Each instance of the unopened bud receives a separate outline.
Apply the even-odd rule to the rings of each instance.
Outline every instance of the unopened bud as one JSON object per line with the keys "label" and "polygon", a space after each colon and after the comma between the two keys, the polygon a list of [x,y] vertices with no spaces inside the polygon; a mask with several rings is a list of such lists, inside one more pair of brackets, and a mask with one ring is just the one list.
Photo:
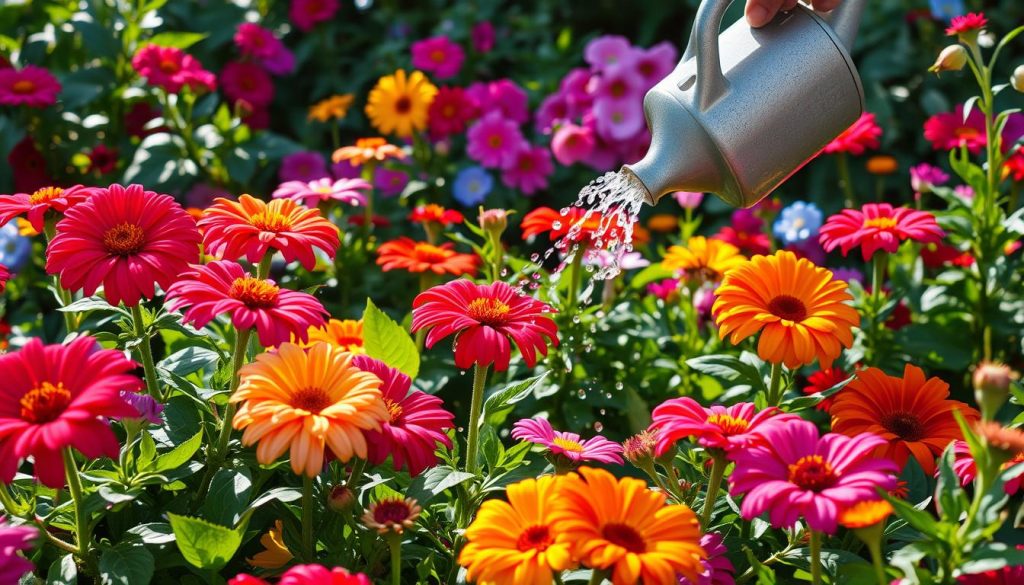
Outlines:
{"label": "unopened bud", "polygon": [[1008,398],[1010,385],[1018,377],[1009,367],[1003,364],[988,362],[983,362],[977,366],[973,375],[973,384],[975,392],[975,398],[981,409],[985,420],[992,420],[995,414]]}
{"label": "unopened bud", "polygon": [[495,237],[499,237],[506,229],[508,225],[508,214],[510,213],[503,209],[490,209],[484,210],[481,206],[478,221],[481,229],[494,235]]}
{"label": "unopened bud", "polygon": [[339,513],[343,513],[352,508],[356,500],[354,492],[346,485],[342,483],[334,486],[329,493],[327,500],[327,504],[330,509]]}
{"label": "unopened bud", "polygon": [[1019,92],[1024,93],[1024,65],[1019,65],[1013,72],[1011,76],[1010,82],[1012,87]]}
{"label": "unopened bud", "polygon": [[958,71],[963,69],[967,62],[968,55],[966,49],[960,44],[948,46],[941,51],[935,62],[929,69],[930,72],[938,73],[944,71]]}
{"label": "unopened bud", "polygon": [[623,444],[623,454],[626,459],[639,467],[652,464],[655,452],[657,431],[653,432],[646,430],[627,439]]}

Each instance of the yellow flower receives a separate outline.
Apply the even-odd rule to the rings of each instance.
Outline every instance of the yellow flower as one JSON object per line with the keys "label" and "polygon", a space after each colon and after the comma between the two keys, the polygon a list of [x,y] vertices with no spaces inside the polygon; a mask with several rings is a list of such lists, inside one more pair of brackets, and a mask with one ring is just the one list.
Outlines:
{"label": "yellow flower", "polygon": [[290,562],[294,557],[285,545],[283,535],[283,524],[281,520],[277,520],[272,528],[260,538],[260,543],[264,546],[265,550],[246,560],[253,567],[265,569],[277,569]]}
{"label": "yellow flower", "polygon": [[293,342],[298,344],[302,347],[307,348],[319,342],[326,342],[345,351],[356,354],[366,353],[363,347],[363,322],[359,320],[340,320],[331,318],[326,325],[310,327],[308,331],[308,341],[304,343],[299,342],[293,338]]}
{"label": "yellow flower", "polygon": [[351,94],[343,94],[341,95],[334,95],[318,102],[309,108],[308,115],[308,119],[322,122],[326,122],[332,119],[343,119],[347,114],[348,109],[352,104],[355,97]]}
{"label": "yellow flower", "polygon": [[724,241],[697,236],[689,239],[685,247],[681,246],[671,246],[661,264],[666,269],[683,272],[687,278],[695,278],[701,281],[712,282],[719,281],[727,270],[744,263],[745,259],[738,248]]}
{"label": "yellow flower", "polygon": [[382,77],[370,92],[365,110],[373,126],[383,134],[396,134],[402,137],[409,137],[416,131],[421,131],[426,128],[428,117],[428,109],[438,90],[421,71],[414,71],[407,76],[405,70],[399,69],[394,74]]}
{"label": "yellow flower", "polygon": [[19,235],[27,237],[33,237],[40,234],[27,219],[19,217],[15,218],[19,233]]}

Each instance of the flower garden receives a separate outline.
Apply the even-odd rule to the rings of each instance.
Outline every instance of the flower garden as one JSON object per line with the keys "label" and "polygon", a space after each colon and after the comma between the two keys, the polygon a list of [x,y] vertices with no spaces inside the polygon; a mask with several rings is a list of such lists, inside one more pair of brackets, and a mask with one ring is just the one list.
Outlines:
{"label": "flower garden", "polygon": [[[43,1],[0,5],[0,9],[0,283],[0,584],[550,584],[1024,584],[1024,386],[1024,202],[1024,8],[1015,0],[869,3],[854,52],[869,111],[773,194],[750,209],[733,209],[709,194],[678,192],[624,226],[574,205],[577,192],[594,177],[642,158],[650,143],[642,96],[675,67],[698,1],[649,3],[636,15],[599,1],[586,12],[544,2],[415,3],[324,0],[209,2]],[[633,248],[611,255],[604,245],[631,229]]]}

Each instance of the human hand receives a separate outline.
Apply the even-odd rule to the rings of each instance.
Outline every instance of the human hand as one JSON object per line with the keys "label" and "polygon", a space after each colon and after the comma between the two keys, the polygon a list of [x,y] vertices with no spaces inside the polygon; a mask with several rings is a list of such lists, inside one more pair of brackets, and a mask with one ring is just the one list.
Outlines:
{"label": "human hand", "polygon": [[[790,10],[796,7],[798,0],[747,0],[745,11],[747,22],[753,27],[760,27],[769,23],[780,10]],[[843,0],[811,0],[811,4],[815,10],[826,12],[836,8]]]}

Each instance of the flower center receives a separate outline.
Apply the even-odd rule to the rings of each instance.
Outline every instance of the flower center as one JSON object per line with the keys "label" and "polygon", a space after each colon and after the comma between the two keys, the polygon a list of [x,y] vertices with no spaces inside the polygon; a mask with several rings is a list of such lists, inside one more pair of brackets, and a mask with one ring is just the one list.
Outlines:
{"label": "flower center", "polygon": [[548,526],[542,525],[535,525],[529,527],[521,533],[517,541],[517,546],[518,550],[523,551],[536,550],[542,552],[546,550],[553,542]]}
{"label": "flower center", "polygon": [[803,489],[818,492],[830,487],[834,484],[837,478],[830,464],[820,455],[811,455],[800,458],[796,463],[788,465],[789,475],[789,481]]}
{"label": "flower center", "polygon": [[443,117],[448,118],[454,118],[456,114],[456,110],[454,105],[445,105],[442,109],[442,113]]}
{"label": "flower center", "polygon": [[609,92],[613,97],[620,97],[626,94],[626,88],[625,84],[621,81],[617,81],[610,85]]}
{"label": "flower center", "polygon": [[708,416],[707,423],[713,425],[718,426],[724,435],[736,435],[741,434],[747,431],[749,427],[749,421],[723,413],[717,413]]}
{"label": "flower center", "polygon": [[409,113],[412,108],[412,104],[410,98],[407,96],[401,96],[395,103],[395,111],[400,114],[405,114]]}
{"label": "flower center", "polygon": [[409,507],[403,500],[395,499],[389,499],[378,502],[374,508],[373,515],[375,522],[383,525],[392,524],[401,524],[410,518],[410,511]]}
{"label": "flower center", "polygon": [[39,386],[27,392],[20,400],[20,416],[24,421],[35,424],[44,424],[55,420],[61,415],[71,402],[71,394],[61,381],[56,386],[49,382],[42,382]]}
{"label": "flower center", "polygon": [[430,264],[442,262],[446,260],[452,255],[451,251],[426,243],[417,243],[414,249],[414,253],[417,259]]}
{"label": "flower center", "polygon": [[283,231],[289,230],[292,226],[290,217],[270,209],[266,209],[268,210],[259,212],[251,216],[249,221],[253,226],[262,231],[267,231],[277,233]]}
{"label": "flower center", "polygon": [[805,304],[801,300],[789,295],[778,295],[769,302],[768,307],[769,312],[782,319],[796,322],[800,322],[807,317],[807,310]]}
{"label": "flower center", "polygon": [[533,170],[534,166],[532,158],[528,157],[522,157],[518,162],[518,168],[520,171],[527,172]]}
{"label": "flower center", "polygon": [[35,205],[36,204],[46,203],[60,197],[63,191],[63,188],[50,186],[41,188],[32,193],[29,198],[30,203]]}
{"label": "flower center", "polygon": [[145,244],[145,234],[142,228],[137,225],[125,222],[117,225],[109,229],[103,234],[102,239],[103,245],[110,254],[117,255],[124,257],[135,254],[142,250]]}
{"label": "flower center", "polygon": [[17,81],[13,83],[12,88],[13,92],[19,94],[27,94],[31,93],[36,89],[36,85],[33,81],[25,79]]}
{"label": "flower center", "polygon": [[890,230],[897,226],[897,222],[895,219],[888,217],[879,217],[877,218],[865,219],[863,226],[865,228],[873,228],[881,230]]}
{"label": "flower center", "polygon": [[492,148],[496,149],[501,147],[503,143],[503,138],[499,134],[495,134],[488,137],[488,145]]}
{"label": "flower center", "polygon": [[554,445],[560,447],[562,450],[571,452],[580,453],[584,452],[584,447],[580,442],[559,437],[555,437],[552,442]]}
{"label": "flower center", "polygon": [[444,63],[446,59],[446,53],[442,50],[438,49],[433,51],[430,55],[430,59],[435,63],[439,64]]}
{"label": "flower center", "polygon": [[279,288],[267,280],[263,280],[250,276],[236,278],[229,289],[229,296],[244,303],[249,309],[269,309],[276,306],[279,293]]}
{"label": "flower center", "polygon": [[314,191],[319,194],[329,195],[329,194],[333,193],[333,187],[330,185],[322,185],[315,188]]}
{"label": "flower center", "polygon": [[295,409],[304,410],[313,414],[318,414],[323,410],[334,404],[327,392],[319,388],[305,388],[293,394],[290,402],[290,406]]}
{"label": "flower center", "polygon": [[882,417],[881,423],[884,428],[906,441],[916,441],[921,439],[924,435],[924,429],[920,420],[916,415],[906,412],[894,412],[886,415]]}
{"label": "flower center", "polygon": [[616,523],[609,523],[602,527],[602,535],[606,540],[623,548],[632,553],[644,553],[646,550],[646,544],[642,536],[632,527],[626,524]]}
{"label": "flower center", "polygon": [[167,74],[172,74],[178,72],[180,68],[178,63],[175,61],[167,59],[160,61],[159,65],[159,69],[163,72]]}
{"label": "flower center", "polygon": [[389,421],[392,423],[398,422],[403,414],[403,409],[400,404],[384,397],[384,402],[389,414]]}
{"label": "flower center", "polygon": [[507,321],[510,308],[506,303],[494,298],[477,298],[470,302],[467,308],[468,315],[485,325],[496,326],[504,325]]}
{"label": "flower center", "polygon": [[954,130],[954,135],[958,138],[962,140],[969,140],[977,138],[979,136],[979,132],[977,129],[969,127],[959,127]]}

